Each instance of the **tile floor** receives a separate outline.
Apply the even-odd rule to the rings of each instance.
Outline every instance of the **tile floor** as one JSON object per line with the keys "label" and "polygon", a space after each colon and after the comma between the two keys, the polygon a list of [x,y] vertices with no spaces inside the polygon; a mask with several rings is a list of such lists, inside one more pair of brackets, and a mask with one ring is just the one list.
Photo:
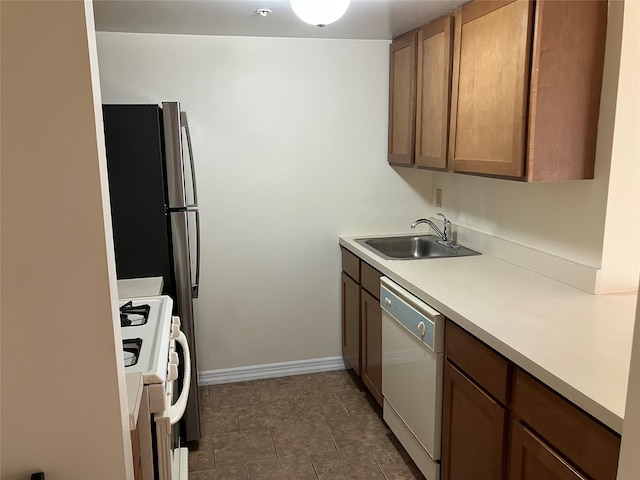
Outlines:
{"label": "tile floor", "polygon": [[332,371],[313,374],[201,387],[200,392],[203,437],[198,451],[189,453],[189,480],[424,480],[424,478],[381,419],[381,410],[361,382],[347,371]]}

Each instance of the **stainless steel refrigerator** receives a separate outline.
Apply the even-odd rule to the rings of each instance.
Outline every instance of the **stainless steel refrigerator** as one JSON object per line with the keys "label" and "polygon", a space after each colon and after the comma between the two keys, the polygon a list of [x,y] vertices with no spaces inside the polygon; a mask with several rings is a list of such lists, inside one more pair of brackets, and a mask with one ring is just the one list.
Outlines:
{"label": "stainless steel refrigerator", "polygon": [[200,439],[200,427],[197,382],[197,366],[193,299],[198,297],[200,262],[200,233],[197,190],[193,154],[186,113],[182,112],[178,102],[163,102],[161,107],[157,105],[103,105],[104,124],[117,276],[121,279],[155,276],[163,276],[165,293],[174,299],[175,314],[180,316],[183,330],[190,345],[192,371],[188,406],[181,424],[181,439],[193,448]]}

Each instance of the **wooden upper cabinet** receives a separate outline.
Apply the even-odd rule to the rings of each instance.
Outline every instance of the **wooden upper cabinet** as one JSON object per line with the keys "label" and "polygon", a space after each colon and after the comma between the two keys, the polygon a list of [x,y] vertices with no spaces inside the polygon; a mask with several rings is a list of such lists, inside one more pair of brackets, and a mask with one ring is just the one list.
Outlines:
{"label": "wooden upper cabinet", "polygon": [[561,181],[593,178],[600,97],[602,82],[607,21],[607,0],[566,0],[530,2],[526,0],[509,1],[472,2],[455,11],[454,53],[450,125],[449,168],[455,171],[516,178],[529,181]]}
{"label": "wooden upper cabinet", "polygon": [[527,181],[594,179],[594,168],[607,27],[608,4],[606,0],[587,1],[539,1],[536,6],[536,30],[534,39],[531,76],[529,124],[529,143],[527,163]]}
{"label": "wooden upper cabinet", "polygon": [[455,12],[455,25],[452,100],[450,123],[449,165],[455,171],[513,177],[522,177],[524,173],[524,157],[526,142],[529,60],[532,26],[533,3],[526,0],[509,1],[471,2]]}
{"label": "wooden upper cabinet", "polygon": [[448,16],[436,20],[422,27],[418,32],[417,100],[415,154],[415,162],[417,166],[446,169],[447,165],[448,133],[449,114],[451,90],[451,63],[453,32],[452,27],[452,17]]}
{"label": "wooden upper cabinet", "polygon": [[430,168],[535,182],[593,179],[606,39],[608,0],[474,0],[458,9],[450,16],[445,16],[398,38],[390,46],[389,164]]}
{"label": "wooden upper cabinet", "polygon": [[416,91],[416,40],[417,36],[415,32],[410,32],[393,41],[390,48],[390,84],[389,133],[388,160],[390,164],[403,165],[412,165],[414,161]]}

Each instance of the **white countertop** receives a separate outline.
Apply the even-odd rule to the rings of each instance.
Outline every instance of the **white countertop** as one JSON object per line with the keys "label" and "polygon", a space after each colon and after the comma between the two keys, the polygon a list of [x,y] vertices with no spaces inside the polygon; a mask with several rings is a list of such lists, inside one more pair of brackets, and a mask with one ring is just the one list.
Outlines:
{"label": "white countertop", "polygon": [[363,236],[340,236],[340,244],[483,341],[525,370],[617,432],[621,434],[625,407],[636,302],[636,294],[593,295],[486,254],[468,257],[413,260],[385,260],[354,241]]}
{"label": "white countertop", "polygon": [[130,298],[152,296],[157,296],[162,294],[163,284],[163,277],[147,277],[143,278],[140,278],[117,280],[118,298]]}

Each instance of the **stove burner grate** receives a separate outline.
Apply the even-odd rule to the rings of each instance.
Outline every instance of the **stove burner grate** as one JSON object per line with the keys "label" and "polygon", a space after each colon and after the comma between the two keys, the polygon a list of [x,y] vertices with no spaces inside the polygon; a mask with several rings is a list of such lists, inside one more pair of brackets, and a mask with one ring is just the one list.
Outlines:
{"label": "stove burner grate", "polygon": [[145,325],[148,321],[150,310],[150,305],[146,304],[136,305],[134,306],[131,300],[120,307],[120,315],[121,327]]}
{"label": "stove burner grate", "polygon": [[138,338],[133,339],[127,339],[123,340],[123,353],[124,363],[125,367],[133,366],[137,364],[139,357],[142,343],[142,339]]}

